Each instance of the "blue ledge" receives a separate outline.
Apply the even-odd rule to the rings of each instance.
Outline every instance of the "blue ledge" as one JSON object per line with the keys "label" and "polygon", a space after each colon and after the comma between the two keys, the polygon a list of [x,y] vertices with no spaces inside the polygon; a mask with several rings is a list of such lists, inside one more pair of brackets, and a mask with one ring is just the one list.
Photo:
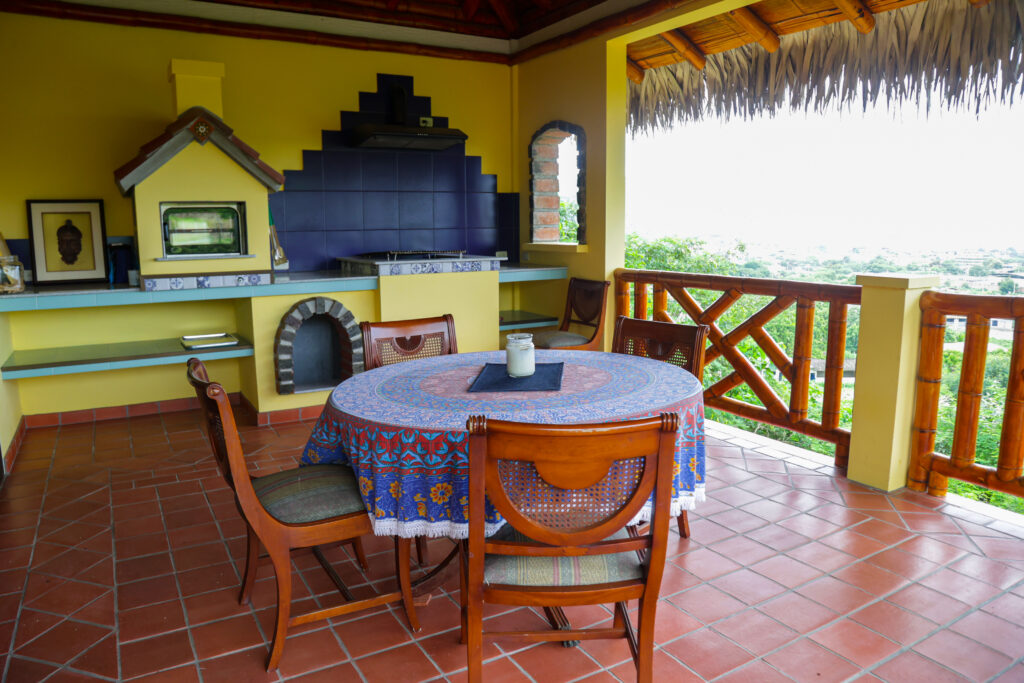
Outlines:
{"label": "blue ledge", "polygon": [[503,267],[499,270],[499,283],[564,279],[568,277],[568,271],[567,267],[561,266],[515,266]]}

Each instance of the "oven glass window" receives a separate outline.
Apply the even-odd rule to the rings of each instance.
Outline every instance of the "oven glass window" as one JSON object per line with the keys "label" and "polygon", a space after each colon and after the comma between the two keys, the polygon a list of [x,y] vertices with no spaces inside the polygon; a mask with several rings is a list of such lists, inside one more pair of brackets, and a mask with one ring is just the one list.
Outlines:
{"label": "oven glass window", "polygon": [[164,203],[160,205],[164,238],[165,256],[218,255],[239,255],[243,253],[243,246],[245,223],[244,202],[231,203]]}

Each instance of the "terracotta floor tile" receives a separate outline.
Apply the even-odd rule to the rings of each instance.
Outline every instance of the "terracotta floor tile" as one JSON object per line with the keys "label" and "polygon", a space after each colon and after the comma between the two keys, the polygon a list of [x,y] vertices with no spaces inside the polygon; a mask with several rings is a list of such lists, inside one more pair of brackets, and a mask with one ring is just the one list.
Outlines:
{"label": "terracotta floor tile", "polygon": [[266,672],[265,666],[268,650],[264,647],[255,647],[216,658],[204,659],[198,663],[202,677],[203,683],[239,683],[243,681],[256,683],[262,681],[279,681],[278,672]]}
{"label": "terracotta floor tile", "polygon": [[705,548],[698,548],[675,559],[673,563],[702,580],[708,580],[739,569],[742,565],[712,550]]}
{"label": "terracotta floor tile", "polygon": [[919,584],[913,584],[886,598],[891,602],[917,613],[939,624],[945,624],[968,610],[969,606],[949,596]]}
{"label": "terracotta floor tile", "polygon": [[816,569],[785,555],[779,555],[759,562],[751,566],[754,571],[788,588],[793,588],[821,576],[822,572]]}
{"label": "terracotta floor tile", "polygon": [[918,579],[937,570],[941,566],[931,561],[896,548],[891,548],[869,557],[866,562],[912,580]]}
{"label": "terracotta floor tile", "polygon": [[857,561],[856,557],[821,543],[811,543],[804,546],[788,551],[787,555],[826,573],[834,571],[842,567]]}
{"label": "terracotta floor tile", "polygon": [[778,552],[786,551],[807,544],[807,537],[776,524],[771,524],[747,533],[746,537]]}
{"label": "terracotta floor tile", "polygon": [[950,569],[946,569],[921,579],[919,583],[970,605],[977,605],[999,594],[999,589],[987,583],[982,582]]}
{"label": "terracotta floor tile", "polygon": [[119,663],[117,647],[117,637],[112,631],[110,634],[71,662],[71,666],[79,670],[113,679],[118,677]]}
{"label": "terracotta floor tile", "polygon": [[[665,652],[660,650],[656,650],[653,657],[653,681],[670,681],[674,683],[698,683],[704,680],[676,659]],[[625,683],[636,683],[636,670],[633,662],[628,662],[612,668],[612,673],[621,681]]]}
{"label": "terracotta floor tile", "polygon": [[768,547],[742,536],[737,536],[723,541],[712,545],[711,549],[735,562],[747,565],[751,564],[776,554],[774,550]]}
{"label": "terracotta floor tile", "polygon": [[993,683],[1014,683],[1024,680],[1024,663],[1019,663],[995,679],[994,678]]}
{"label": "terracotta floor tile", "polygon": [[1024,626],[1024,598],[1011,593],[1007,593],[986,604],[982,609],[987,612],[991,613],[1019,626]]}
{"label": "terracotta floor tile", "polygon": [[830,576],[826,576],[799,588],[795,591],[803,596],[814,600],[839,613],[846,613],[873,601],[875,598],[872,594]]}
{"label": "terracotta floor tile", "polygon": [[969,683],[968,679],[912,651],[903,653],[875,669],[873,673],[883,680],[892,683],[905,683],[909,681],[927,681],[931,683]]}
{"label": "terracotta floor tile", "polygon": [[763,655],[797,638],[800,634],[761,613],[753,609],[749,609],[715,624],[713,629],[756,655]]}
{"label": "terracotta floor tile", "polygon": [[[321,628],[318,630],[289,636],[285,643],[284,652],[280,661],[279,670],[282,676],[289,677],[346,661],[349,659],[331,628]],[[269,651],[269,645],[264,650],[264,659]]]}
{"label": "terracotta floor tile", "polygon": [[122,675],[127,678],[163,671],[193,661],[193,651],[186,631],[182,630],[152,638],[136,641],[122,645],[120,649],[121,667]]}
{"label": "terracotta floor tile", "polygon": [[886,601],[882,601],[870,605],[852,614],[851,618],[876,632],[904,645],[915,642],[934,630],[936,625],[920,616]]}
{"label": "terracotta floor tile", "polygon": [[945,564],[961,557],[966,554],[964,550],[940,541],[924,536],[917,536],[899,545],[899,549],[940,564]]}
{"label": "terracotta floor tile", "polygon": [[876,565],[863,561],[848,566],[833,573],[834,577],[874,595],[879,596],[885,595],[905,586],[910,583],[909,579],[876,566]]}
{"label": "terracotta floor tile", "polygon": [[[429,680],[440,676],[439,670],[416,645],[410,644],[355,660],[353,664],[368,681],[386,681],[390,683],[410,683]],[[394,667],[394,662],[401,662],[402,666],[398,668]],[[581,669],[578,675],[585,673],[587,669]],[[558,681],[557,676],[547,680]]]}
{"label": "terracotta floor tile", "polygon": [[151,579],[133,582],[119,587],[118,594],[118,610],[126,610],[179,598],[176,576],[168,575]]}
{"label": "terracotta floor tile", "polygon": [[705,679],[712,679],[749,662],[753,656],[720,634],[710,629],[701,629],[663,646],[664,650],[684,663]]}
{"label": "terracotta floor tile", "polygon": [[768,523],[765,519],[738,509],[731,510],[711,515],[707,519],[739,533],[743,533],[763,526]]}
{"label": "terracotta floor tile", "polygon": [[5,683],[37,683],[56,671],[57,667],[53,665],[40,662],[36,662],[15,656],[12,656],[9,661],[5,679]]}
{"label": "terracotta floor tile", "polygon": [[953,624],[950,628],[958,633],[985,645],[1014,659],[1024,656],[1024,628],[1015,625],[982,611],[975,611]]}
{"label": "terracotta floor tile", "polygon": [[951,564],[950,568],[958,572],[1004,589],[1009,588],[1024,579],[1024,571],[1012,567],[1002,562],[975,555],[968,555]]}
{"label": "terracotta floor tile", "polygon": [[722,677],[716,679],[716,683],[789,683],[793,680],[762,660],[756,660]]}
{"label": "terracotta floor tile", "polygon": [[171,562],[171,557],[169,553],[160,553],[162,554],[149,555],[117,562],[116,571],[117,581],[122,584],[137,580],[146,579],[173,573],[174,569]]}
{"label": "terracotta floor tile", "polygon": [[845,618],[814,633],[809,637],[819,644],[853,662],[863,668],[868,668],[898,651],[902,646],[873,632],[857,623]]}
{"label": "terracotta floor tile", "polygon": [[1001,672],[1013,661],[1005,655],[949,630],[945,630],[937,633],[914,647],[915,651],[975,681],[986,680]]}
{"label": "terracotta floor tile", "polygon": [[401,622],[391,611],[352,620],[332,627],[351,657],[356,658],[405,643],[411,639],[403,618]]}
{"label": "terracotta floor tile", "polygon": [[761,606],[757,609],[801,633],[806,633],[834,619],[838,616],[835,612],[807,598],[795,593],[788,593]]}
{"label": "terracotta floor tile", "polygon": [[724,592],[706,584],[673,596],[668,600],[705,624],[713,622],[742,610],[747,606],[742,602]]}
{"label": "terracotta floor tile", "polygon": [[765,658],[765,661],[781,671],[799,681],[843,681],[859,671],[856,667],[828,650],[804,638]]}
{"label": "terracotta floor tile", "polygon": [[121,611],[118,616],[120,638],[122,642],[151,637],[180,629],[186,627],[181,603],[178,599],[166,602],[160,603],[134,609]]}
{"label": "terracotta floor tile", "polygon": [[742,569],[714,580],[710,584],[730,595],[750,605],[760,603],[784,592],[786,588],[778,583],[748,569]]}
{"label": "terracotta floor tile", "polygon": [[65,664],[84,652],[111,633],[110,629],[69,620],[65,620],[46,631],[28,643],[19,647],[15,654],[29,658],[51,662],[57,664]]}

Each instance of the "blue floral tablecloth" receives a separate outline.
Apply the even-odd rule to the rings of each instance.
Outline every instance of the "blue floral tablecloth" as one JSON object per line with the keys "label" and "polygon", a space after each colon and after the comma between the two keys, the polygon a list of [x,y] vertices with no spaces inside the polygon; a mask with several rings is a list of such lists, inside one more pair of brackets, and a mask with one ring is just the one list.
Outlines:
{"label": "blue floral tablecloth", "polygon": [[[341,462],[351,466],[359,479],[362,495],[377,535],[466,537],[468,532],[468,434],[465,427],[468,416],[480,413],[494,419],[555,424],[582,423],[621,420],[672,411],[680,413],[672,507],[673,516],[704,499],[705,467],[702,390],[699,382],[688,372],[663,362],[635,356],[600,352],[537,350],[537,362],[564,362],[563,384],[560,391],[468,393],[468,388],[486,362],[504,363],[504,352],[469,353],[422,359],[384,367],[353,376],[334,389],[302,455],[302,464]],[[489,508],[489,534],[497,530],[504,522]],[[637,520],[649,518],[649,506]]]}

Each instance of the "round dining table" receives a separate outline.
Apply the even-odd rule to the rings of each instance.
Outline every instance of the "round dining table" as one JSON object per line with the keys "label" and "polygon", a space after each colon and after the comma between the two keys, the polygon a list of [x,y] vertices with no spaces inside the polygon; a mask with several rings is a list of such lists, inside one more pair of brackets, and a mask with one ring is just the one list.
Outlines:
{"label": "round dining table", "polygon": [[[333,390],[302,454],[302,464],[343,463],[353,468],[376,534],[404,537],[468,537],[468,445],[467,418],[472,415],[530,423],[561,424],[609,422],[673,412],[680,414],[671,510],[673,517],[704,499],[705,471],[702,388],[700,382],[687,371],[661,361],[631,355],[589,351],[536,350],[536,363],[563,363],[560,389],[541,391],[468,391],[486,363],[505,363],[505,352],[476,352],[424,358],[378,368],[349,377]],[[492,508],[487,510],[487,534],[495,533],[504,523]],[[648,521],[649,506],[634,522]]]}

